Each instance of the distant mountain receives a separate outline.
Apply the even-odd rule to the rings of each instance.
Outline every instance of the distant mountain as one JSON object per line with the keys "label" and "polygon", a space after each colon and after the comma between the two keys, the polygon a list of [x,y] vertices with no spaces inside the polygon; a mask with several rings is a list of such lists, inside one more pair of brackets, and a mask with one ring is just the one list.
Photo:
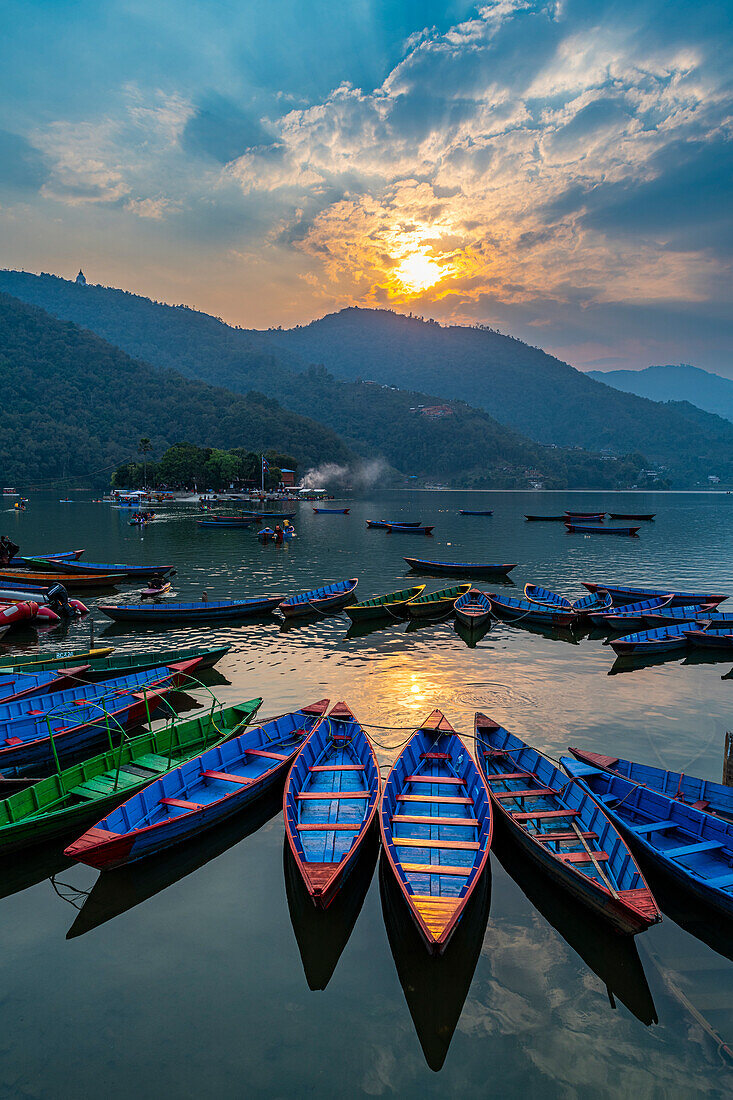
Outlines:
{"label": "distant mountain", "polygon": [[201,445],[225,448],[243,446],[253,450],[275,449],[293,454],[305,465],[353,460],[353,452],[332,432],[312,420],[283,409],[272,398],[252,392],[247,398],[189,379],[171,370],[162,371],[134,359],[91,333],[0,292],[0,451],[5,478],[26,487],[35,481],[74,476],[108,485],[112,468],[136,454],[139,438],[149,436],[158,455],[169,444],[184,440]]}
{"label": "distant mountain", "polygon": [[[213,317],[182,306],[169,306],[116,289],[80,285],[52,276],[2,270],[0,288],[77,323],[145,361],[245,393],[253,389],[272,395],[288,409],[306,413],[340,434],[349,446],[364,455],[382,454],[397,469],[458,484],[514,486],[538,479],[551,486],[609,486],[645,483],[639,470],[655,461],[669,468],[665,476],[678,485],[700,483],[711,472],[733,480],[733,426],[720,418],[704,414],[701,422],[688,406],[667,407],[606,387],[541,351],[488,330],[441,326],[383,311],[348,309],[300,329],[260,332],[233,328]],[[450,405],[446,417],[425,416],[418,406]],[[612,455],[634,455],[626,464],[610,460]],[[606,449],[605,463],[591,456]]]}
{"label": "distant mountain", "polygon": [[625,392],[659,401],[686,401],[705,411],[716,414],[733,422],[733,381],[711,372],[685,364],[652,366],[638,371],[616,370],[607,372],[595,371],[586,372],[589,377]]}

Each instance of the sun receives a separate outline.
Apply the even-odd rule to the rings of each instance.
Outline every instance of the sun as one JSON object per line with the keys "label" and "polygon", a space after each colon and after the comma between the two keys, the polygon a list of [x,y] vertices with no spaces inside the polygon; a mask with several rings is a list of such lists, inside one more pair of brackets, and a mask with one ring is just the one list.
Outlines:
{"label": "sun", "polygon": [[440,265],[424,253],[416,252],[406,255],[392,273],[408,292],[416,293],[424,290],[438,282],[443,274]]}

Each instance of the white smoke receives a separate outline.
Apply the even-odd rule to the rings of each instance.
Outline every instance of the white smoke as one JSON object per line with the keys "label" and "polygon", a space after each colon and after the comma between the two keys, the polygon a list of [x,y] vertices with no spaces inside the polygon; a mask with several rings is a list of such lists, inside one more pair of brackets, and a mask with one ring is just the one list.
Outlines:
{"label": "white smoke", "polygon": [[333,463],[328,463],[307,471],[301,482],[301,488],[314,489],[334,487],[357,487],[361,489],[369,488],[385,478],[389,470],[388,464],[382,457],[370,460],[366,460],[353,466],[344,466]]}

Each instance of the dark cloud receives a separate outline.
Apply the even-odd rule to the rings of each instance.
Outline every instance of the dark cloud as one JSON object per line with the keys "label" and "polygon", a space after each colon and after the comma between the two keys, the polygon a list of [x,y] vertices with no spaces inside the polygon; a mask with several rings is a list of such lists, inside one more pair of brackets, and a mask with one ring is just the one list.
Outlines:
{"label": "dark cloud", "polygon": [[17,192],[34,192],[40,189],[48,177],[48,169],[44,156],[25,139],[21,135],[0,129],[0,187]]}
{"label": "dark cloud", "polygon": [[272,141],[272,136],[262,125],[253,111],[246,112],[226,98],[211,94],[201,101],[195,112],[186,124],[181,140],[184,150],[194,155],[210,157],[222,164],[227,164],[243,154],[249,148],[269,145]]}

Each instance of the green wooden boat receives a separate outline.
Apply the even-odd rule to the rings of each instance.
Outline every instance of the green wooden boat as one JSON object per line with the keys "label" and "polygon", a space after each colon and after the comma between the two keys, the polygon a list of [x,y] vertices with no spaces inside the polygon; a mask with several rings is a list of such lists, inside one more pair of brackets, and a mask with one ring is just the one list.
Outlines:
{"label": "green wooden boat", "polygon": [[58,651],[42,651],[26,656],[21,653],[0,657],[0,669],[32,672],[47,671],[71,665],[79,665],[104,659],[114,652],[114,647],[108,646],[75,651],[62,650]]}
{"label": "green wooden boat", "polygon": [[354,622],[360,622],[365,620],[391,616],[402,617],[405,613],[406,605],[421,595],[425,588],[424,584],[369,599],[354,605],[347,606],[344,610]]}
{"label": "green wooden boat", "polygon": [[106,813],[170,769],[241,732],[251,722],[262,702],[260,697],[237,705],[208,712],[202,716],[173,723],[123,742],[118,747],[74,765],[9,796],[0,802],[0,856],[78,830],[82,833],[90,821],[100,820]]}
{"label": "green wooden boat", "polygon": [[[200,658],[201,662],[197,668],[197,673],[215,666],[231,649],[230,643],[215,647],[203,647],[191,649],[174,649],[129,653],[118,652],[111,656],[97,657],[86,660],[80,655],[75,663],[84,668],[78,678],[83,682],[92,682],[180,662]],[[2,665],[2,672],[42,672],[55,670],[58,666],[57,658],[53,657],[44,662],[36,662],[32,665]],[[68,661],[64,660],[64,665],[69,665]]]}
{"label": "green wooden boat", "polygon": [[436,618],[452,611],[456,600],[470,590],[472,586],[469,582],[447,588],[423,595],[408,603],[405,608],[409,616],[413,618]]}

